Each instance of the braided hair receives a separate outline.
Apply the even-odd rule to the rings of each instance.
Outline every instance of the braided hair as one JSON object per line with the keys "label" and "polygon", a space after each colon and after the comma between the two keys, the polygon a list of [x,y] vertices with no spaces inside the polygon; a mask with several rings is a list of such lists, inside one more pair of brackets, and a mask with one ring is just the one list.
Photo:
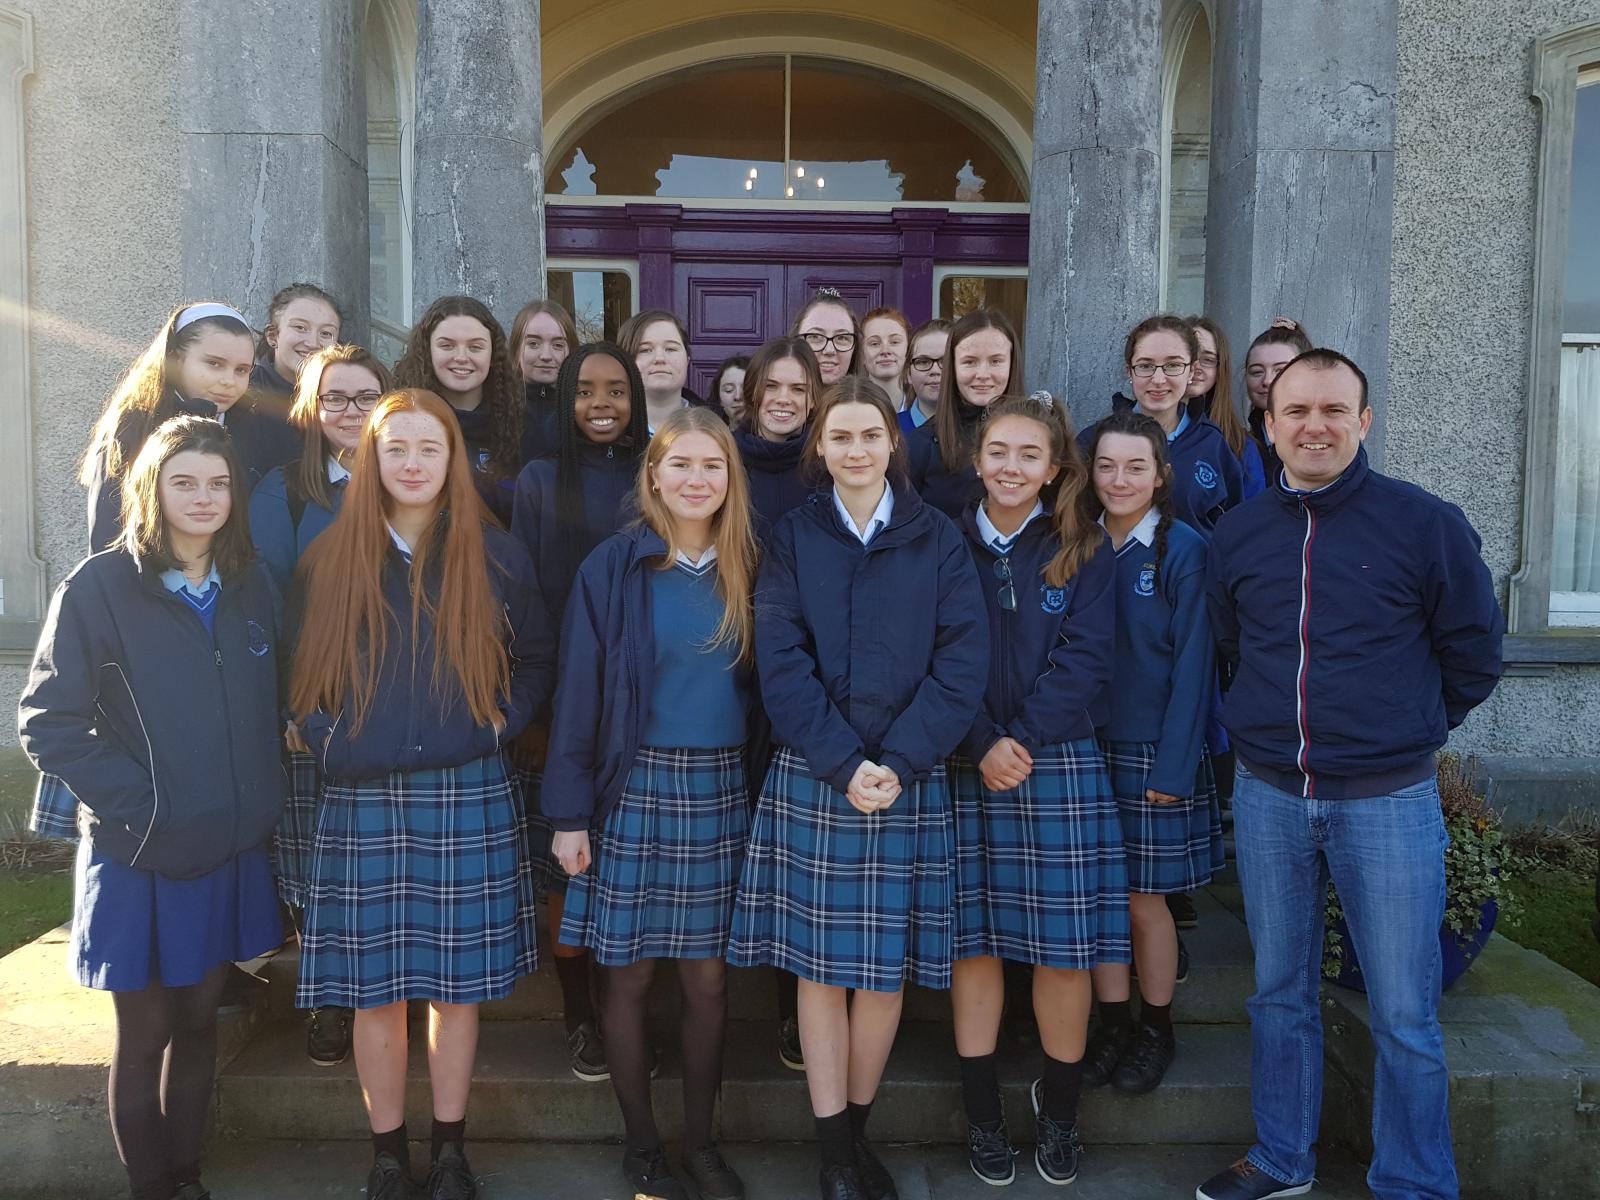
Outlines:
{"label": "braided hair", "polygon": [[[1171,527],[1175,519],[1172,497],[1172,475],[1167,455],[1165,433],[1154,419],[1135,410],[1115,411],[1095,425],[1086,455],[1091,481],[1100,443],[1109,433],[1143,438],[1149,442],[1157,479],[1151,505],[1159,514],[1153,543],[1156,561],[1155,582],[1159,586]],[[1079,492],[1079,502],[1086,520],[1097,522],[1106,511],[1096,488],[1091,485]]]}

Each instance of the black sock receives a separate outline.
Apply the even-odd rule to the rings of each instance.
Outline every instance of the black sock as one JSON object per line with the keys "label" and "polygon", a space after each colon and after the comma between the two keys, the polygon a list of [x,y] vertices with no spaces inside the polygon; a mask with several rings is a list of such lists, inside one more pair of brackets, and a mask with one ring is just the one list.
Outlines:
{"label": "black sock", "polygon": [[1041,1112],[1061,1125],[1075,1125],[1081,1089],[1083,1064],[1081,1059],[1070,1063],[1060,1061],[1046,1055],[1044,1064]]}
{"label": "black sock", "polygon": [[570,1035],[580,1024],[594,1021],[594,1009],[590,989],[590,956],[586,953],[576,957],[553,956],[562,994],[566,1030]]}
{"label": "black sock", "polygon": [[431,1158],[436,1161],[444,1145],[449,1142],[464,1143],[464,1134],[465,1118],[447,1123],[434,1117],[432,1122],[431,1145]]}
{"label": "black sock", "polygon": [[1140,1018],[1141,1023],[1167,1035],[1172,1035],[1171,1002],[1164,1005],[1157,1005],[1141,999]]}
{"label": "black sock", "polygon": [[856,1163],[851,1115],[848,1109],[826,1117],[813,1117],[821,1162],[824,1169],[831,1167],[855,1167]]}
{"label": "black sock", "polygon": [[865,1104],[858,1104],[854,1102],[847,1102],[847,1111],[853,1136],[859,1138],[864,1138],[866,1125],[873,1106],[874,1101],[870,1101]]}
{"label": "black sock", "polygon": [[994,1053],[970,1057],[960,1056],[959,1061],[963,1100],[968,1122],[977,1125],[992,1125],[1002,1120],[1002,1114]]}
{"label": "black sock", "polygon": [[1124,1028],[1131,1028],[1133,1022],[1131,1012],[1131,1002],[1127,1000],[1113,1002],[1100,1001],[1098,1006],[1101,1024],[1107,1029]]}
{"label": "black sock", "polygon": [[130,1184],[130,1193],[132,1200],[171,1200],[175,1187],[173,1181],[165,1176],[157,1179],[137,1184]]}
{"label": "black sock", "polygon": [[373,1132],[372,1139],[374,1156],[387,1152],[395,1158],[403,1169],[409,1174],[410,1169],[409,1150],[406,1125],[403,1123],[395,1129],[384,1133]]}

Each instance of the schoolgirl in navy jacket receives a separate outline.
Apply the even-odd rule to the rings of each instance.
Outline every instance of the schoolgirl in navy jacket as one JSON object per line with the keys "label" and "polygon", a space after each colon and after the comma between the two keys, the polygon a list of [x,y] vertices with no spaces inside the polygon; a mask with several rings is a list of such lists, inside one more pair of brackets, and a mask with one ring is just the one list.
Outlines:
{"label": "schoolgirl in navy jacket", "polygon": [[[1222,430],[1207,418],[1197,416],[1186,406],[1177,429],[1168,439],[1167,454],[1172,473],[1172,499],[1175,517],[1208,538],[1224,513],[1236,507],[1248,498],[1245,467],[1229,446]],[[1078,435],[1079,452],[1087,453],[1094,440],[1095,426],[1091,425]],[[1119,393],[1113,397],[1113,410],[1133,410],[1134,403]]]}

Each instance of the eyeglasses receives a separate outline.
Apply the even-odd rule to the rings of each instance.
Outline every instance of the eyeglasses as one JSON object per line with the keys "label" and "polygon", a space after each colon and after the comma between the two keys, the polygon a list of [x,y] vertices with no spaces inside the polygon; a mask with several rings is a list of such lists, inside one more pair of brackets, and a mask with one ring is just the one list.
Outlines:
{"label": "eyeglasses", "polygon": [[922,372],[927,372],[942,365],[942,359],[928,356],[920,356],[910,359],[910,365],[912,369]]}
{"label": "eyeglasses", "polygon": [[1147,363],[1135,363],[1129,369],[1131,375],[1137,378],[1146,379],[1153,377],[1158,369],[1165,375],[1169,377],[1177,377],[1190,369],[1191,363],[1187,361],[1177,360],[1170,360],[1161,364]]}
{"label": "eyeglasses", "polygon": [[1218,364],[1218,357],[1213,354],[1201,353],[1196,360],[1196,364],[1208,369],[1215,369]]}
{"label": "eyeglasses", "polygon": [[352,404],[361,412],[370,412],[382,396],[374,390],[350,395],[334,392],[320,394],[318,398],[319,406],[325,411],[331,413],[342,413]]}
{"label": "eyeglasses", "polygon": [[999,602],[1002,609],[1014,612],[1017,608],[1016,595],[1011,565],[1007,556],[1001,556],[994,561],[994,573],[1002,581],[999,593]]}
{"label": "eyeglasses", "polygon": [[855,344],[856,336],[853,332],[844,332],[829,336],[819,332],[809,332],[802,335],[804,339],[814,352],[821,352],[830,347],[842,352],[851,350]]}

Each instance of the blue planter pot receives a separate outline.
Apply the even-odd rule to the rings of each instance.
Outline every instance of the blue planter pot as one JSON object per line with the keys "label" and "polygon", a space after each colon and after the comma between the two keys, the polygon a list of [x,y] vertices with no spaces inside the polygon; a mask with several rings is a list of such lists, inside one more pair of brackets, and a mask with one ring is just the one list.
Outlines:
{"label": "blue planter pot", "polygon": [[[1482,951],[1492,933],[1498,917],[1497,902],[1489,901],[1481,908],[1478,930],[1471,938],[1462,939],[1446,928],[1439,933],[1442,959],[1441,989],[1448,990],[1464,974]],[[1325,970],[1324,977],[1334,983],[1364,993],[1367,989],[1346,923],[1341,919],[1329,922],[1329,927],[1340,935],[1343,953],[1339,958],[1325,957],[1325,963],[1336,967],[1336,973],[1330,975]]]}

